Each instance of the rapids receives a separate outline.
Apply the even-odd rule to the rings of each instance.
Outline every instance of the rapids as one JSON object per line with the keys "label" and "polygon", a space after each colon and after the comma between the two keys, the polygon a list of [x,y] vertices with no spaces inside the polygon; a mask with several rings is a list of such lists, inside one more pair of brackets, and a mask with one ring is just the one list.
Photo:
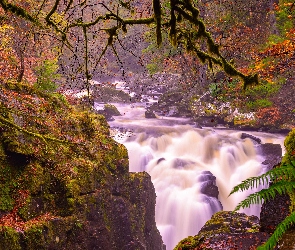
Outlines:
{"label": "rapids", "polygon": [[[246,178],[262,174],[265,170],[262,164],[264,157],[259,154],[257,143],[248,138],[240,139],[242,131],[230,130],[219,128],[196,128],[188,119],[159,117],[155,119],[144,119],[145,108],[139,105],[116,105],[123,116],[116,116],[114,121],[109,122],[115,139],[119,142],[124,144],[128,150],[130,171],[135,172],[145,171],[150,174],[157,195],[156,206],[156,223],[168,250],[172,249],[182,238],[197,234],[206,221],[210,219],[213,213],[222,210],[233,210],[238,203],[254,190],[228,196],[232,188]],[[267,142],[283,144],[284,136],[276,134],[253,132],[246,132],[260,139],[262,144]],[[261,206],[255,205],[248,209],[241,210],[247,214],[259,215]],[[218,199],[214,192],[214,183],[219,189]]]}

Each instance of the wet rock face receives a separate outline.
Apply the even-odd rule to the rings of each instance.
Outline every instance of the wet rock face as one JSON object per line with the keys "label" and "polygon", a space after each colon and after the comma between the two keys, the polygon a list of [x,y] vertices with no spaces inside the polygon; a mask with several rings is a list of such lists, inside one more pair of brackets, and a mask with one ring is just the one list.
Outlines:
{"label": "wet rock face", "polygon": [[289,209],[290,203],[290,199],[288,195],[276,195],[275,198],[263,204],[261,210],[260,217],[260,221],[261,227],[260,231],[271,233],[273,233],[277,225],[281,222],[290,214]]}
{"label": "wet rock face", "polygon": [[295,228],[291,228],[283,235],[281,239],[278,243],[278,249],[283,250],[288,250],[295,249],[295,241],[294,243],[295,235]]}
{"label": "wet rock face", "polygon": [[199,180],[201,183],[201,185],[200,192],[208,196],[213,197],[217,199],[219,194],[218,188],[216,185],[216,178],[212,173],[208,171],[204,171],[201,175],[199,179]]}
{"label": "wet rock face", "polygon": [[[260,226],[261,224],[260,232],[266,232],[272,234],[278,224],[282,222],[290,213],[289,209],[290,203],[290,197],[287,195],[276,195],[275,198],[263,204],[261,209],[260,218]],[[291,226],[291,228],[287,230],[279,241],[275,249],[286,250],[295,249],[295,228]]]}
{"label": "wet rock face", "polygon": [[104,187],[85,194],[81,194],[66,216],[59,216],[44,223],[39,223],[23,232],[18,232],[12,229],[2,230],[0,233],[0,249],[30,250],[49,249],[63,250],[74,249],[84,249],[103,250],[107,249],[118,250],[126,249],[131,250],[161,250],[165,248],[155,222],[155,204],[156,198],[155,191],[150,176],[146,173],[129,173],[122,178],[115,177],[107,179]]}
{"label": "wet rock face", "polygon": [[97,110],[96,113],[104,115],[107,121],[112,121],[114,120],[113,116],[121,116],[120,112],[118,110],[114,105],[110,104],[105,104],[105,105],[103,110]]}
{"label": "wet rock face", "polygon": [[192,249],[190,250],[201,249],[211,249],[218,250],[231,249],[244,250],[255,249],[269,238],[269,233],[259,232],[259,221],[258,217],[254,216],[248,216],[243,213],[238,213],[225,211],[221,211],[214,214],[209,221],[207,221],[200,231],[197,236],[191,236],[181,241],[174,249],[177,250]]}
{"label": "wet rock face", "polygon": [[262,155],[266,157],[266,159],[262,164],[266,166],[266,170],[268,171],[281,162],[282,154],[282,149],[280,145],[278,144],[267,143],[263,144],[260,144],[258,148],[261,154]]}

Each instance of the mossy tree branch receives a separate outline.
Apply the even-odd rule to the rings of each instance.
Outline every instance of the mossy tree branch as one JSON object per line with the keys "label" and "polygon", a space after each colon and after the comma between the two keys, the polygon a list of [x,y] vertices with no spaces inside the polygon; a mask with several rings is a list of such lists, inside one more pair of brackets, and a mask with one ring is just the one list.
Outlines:
{"label": "mossy tree branch", "polygon": [[[113,46],[114,38],[120,30],[127,32],[126,25],[143,25],[156,24],[156,41],[159,46],[162,42],[162,37],[161,32],[164,25],[170,29],[169,35],[171,44],[177,46],[180,44],[184,44],[189,52],[195,53],[202,62],[209,64],[209,67],[216,65],[220,67],[229,75],[241,78],[244,83],[244,88],[252,84],[258,84],[258,74],[246,75],[241,72],[224,57],[222,55],[220,51],[219,45],[215,43],[210,33],[206,30],[206,26],[199,16],[200,10],[194,6],[193,1],[189,0],[170,0],[170,21],[168,23],[162,23],[163,13],[162,12],[163,8],[160,0],[152,0],[153,8],[153,15],[145,18],[124,18],[119,15],[119,12],[115,13],[105,3],[97,3],[104,7],[107,13],[103,15],[98,15],[94,20],[86,22],[81,18],[77,20],[67,20],[66,27],[60,28],[52,16],[59,11],[59,5],[62,5],[60,0],[55,0],[52,7],[45,16],[44,20],[49,26],[53,27],[57,34],[69,49],[71,45],[67,38],[67,34],[70,33],[72,28],[81,28],[85,39],[89,39],[85,35],[85,30],[108,20],[113,20],[118,22],[112,27],[108,27],[105,31],[109,34],[108,39],[107,46]],[[28,21],[40,26],[41,20],[39,20],[24,9],[14,4],[9,3],[5,0],[0,0],[0,4],[3,9],[27,20]],[[65,6],[64,12],[80,7],[78,5],[74,5],[74,1],[70,0]],[[184,29],[180,28],[183,21],[187,22],[195,27],[189,28]],[[90,70],[85,60],[86,67],[85,68],[86,79],[89,79],[90,74]],[[205,40],[207,44],[207,51],[200,48],[200,42]],[[107,51],[106,47],[102,53],[102,55]],[[88,53],[87,45],[85,47],[86,53]],[[88,55],[84,57],[88,60]],[[123,8],[127,7],[122,5]]]}
{"label": "mossy tree branch", "polygon": [[57,142],[58,143],[72,143],[66,140],[62,140],[48,136],[49,135],[44,135],[37,133],[32,132],[21,127],[6,118],[4,118],[1,114],[0,116],[0,123],[5,126],[9,128],[13,128],[23,133],[28,135],[39,139],[45,143],[46,145],[47,143],[47,141]]}
{"label": "mossy tree branch", "polygon": [[[250,75],[246,75],[241,72],[235,68],[232,64],[221,55],[219,45],[215,43],[210,33],[206,29],[204,22],[199,18],[199,10],[194,7],[191,2],[187,0],[185,1],[170,0],[173,13],[171,10],[170,31],[170,38],[173,45],[180,43],[185,44],[187,51],[193,51],[197,56],[203,63],[208,62],[210,69],[214,64],[222,68],[228,75],[233,76],[240,77],[244,84],[244,89],[248,86],[252,84],[259,84],[258,74]],[[197,29],[197,33],[190,30],[182,29],[176,29],[175,16],[174,10],[175,11],[190,23],[194,25]],[[200,44],[197,42],[203,39],[206,40],[208,52],[202,50],[197,47]],[[173,37],[178,37],[178,41],[173,40]]]}

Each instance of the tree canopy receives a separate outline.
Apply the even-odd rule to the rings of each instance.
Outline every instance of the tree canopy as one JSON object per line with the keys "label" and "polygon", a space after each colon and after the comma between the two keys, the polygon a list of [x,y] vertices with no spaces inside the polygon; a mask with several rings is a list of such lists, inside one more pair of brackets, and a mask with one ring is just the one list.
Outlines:
{"label": "tree canopy", "polygon": [[[241,78],[244,83],[244,87],[258,82],[258,74],[252,74],[247,75],[236,69],[232,62],[222,55],[219,46],[212,37],[200,15],[200,11],[197,5],[197,1],[187,0],[178,0],[162,1],[158,0],[148,1],[115,1],[105,0],[101,1],[81,0],[45,0],[41,1],[27,0],[20,3],[16,1],[0,0],[0,4],[2,8],[2,21],[8,14],[26,21],[26,25],[30,26],[30,33],[34,35],[34,39],[42,33],[42,36],[59,43],[59,55],[66,54],[69,65],[62,65],[65,67],[70,67],[75,69],[73,75],[83,71],[87,88],[89,88],[89,81],[92,77],[92,73],[97,70],[101,61],[107,50],[112,50],[120,63],[120,59],[114,44],[120,42],[119,35],[128,32],[130,26],[141,25],[148,25],[154,32],[157,45],[161,47],[162,39],[162,30],[168,31],[170,43],[175,47],[180,47],[199,58],[202,63],[206,63],[211,67],[215,64],[225,71],[228,75]],[[91,52],[94,47],[99,47],[101,52],[94,56]],[[79,51],[79,44],[83,43],[83,50]]]}

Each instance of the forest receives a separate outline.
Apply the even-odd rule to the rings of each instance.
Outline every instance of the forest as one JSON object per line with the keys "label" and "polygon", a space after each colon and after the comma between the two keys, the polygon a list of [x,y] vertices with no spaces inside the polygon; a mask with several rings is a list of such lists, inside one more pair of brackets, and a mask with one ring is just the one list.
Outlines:
{"label": "forest", "polygon": [[[199,127],[215,127],[222,126],[228,129],[284,134],[285,155],[271,169],[236,184],[229,195],[252,188],[265,182],[271,185],[250,195],[238,203],[235,211],[253,204],[266,202],[279,195],[286,195],[289,200],[288,213],[266,238],[262,238],[259,249],[274,249],[283,235],[295,222],[294,208],[295,148],[295,78],[293,74],[295,67],[295,2],[290,0],[57,0],[0,0],[0,222],[0,249],[143,249],[152,250],[165,248],[155,222],[156,193],[147,172],[129,173],[129,157],[126,147],[114,140],[114,131],[112,123],[120,113],[113,103],[117,102],[134,107],[138,103],[145,104],[145,119],[187,119]],[[180,242],[174,249],[205,249],[201,237],[191,237]],[[95,110],[97,104],[104,104],[103,109]],[[94,220],[101,228],[94,227]]]}

